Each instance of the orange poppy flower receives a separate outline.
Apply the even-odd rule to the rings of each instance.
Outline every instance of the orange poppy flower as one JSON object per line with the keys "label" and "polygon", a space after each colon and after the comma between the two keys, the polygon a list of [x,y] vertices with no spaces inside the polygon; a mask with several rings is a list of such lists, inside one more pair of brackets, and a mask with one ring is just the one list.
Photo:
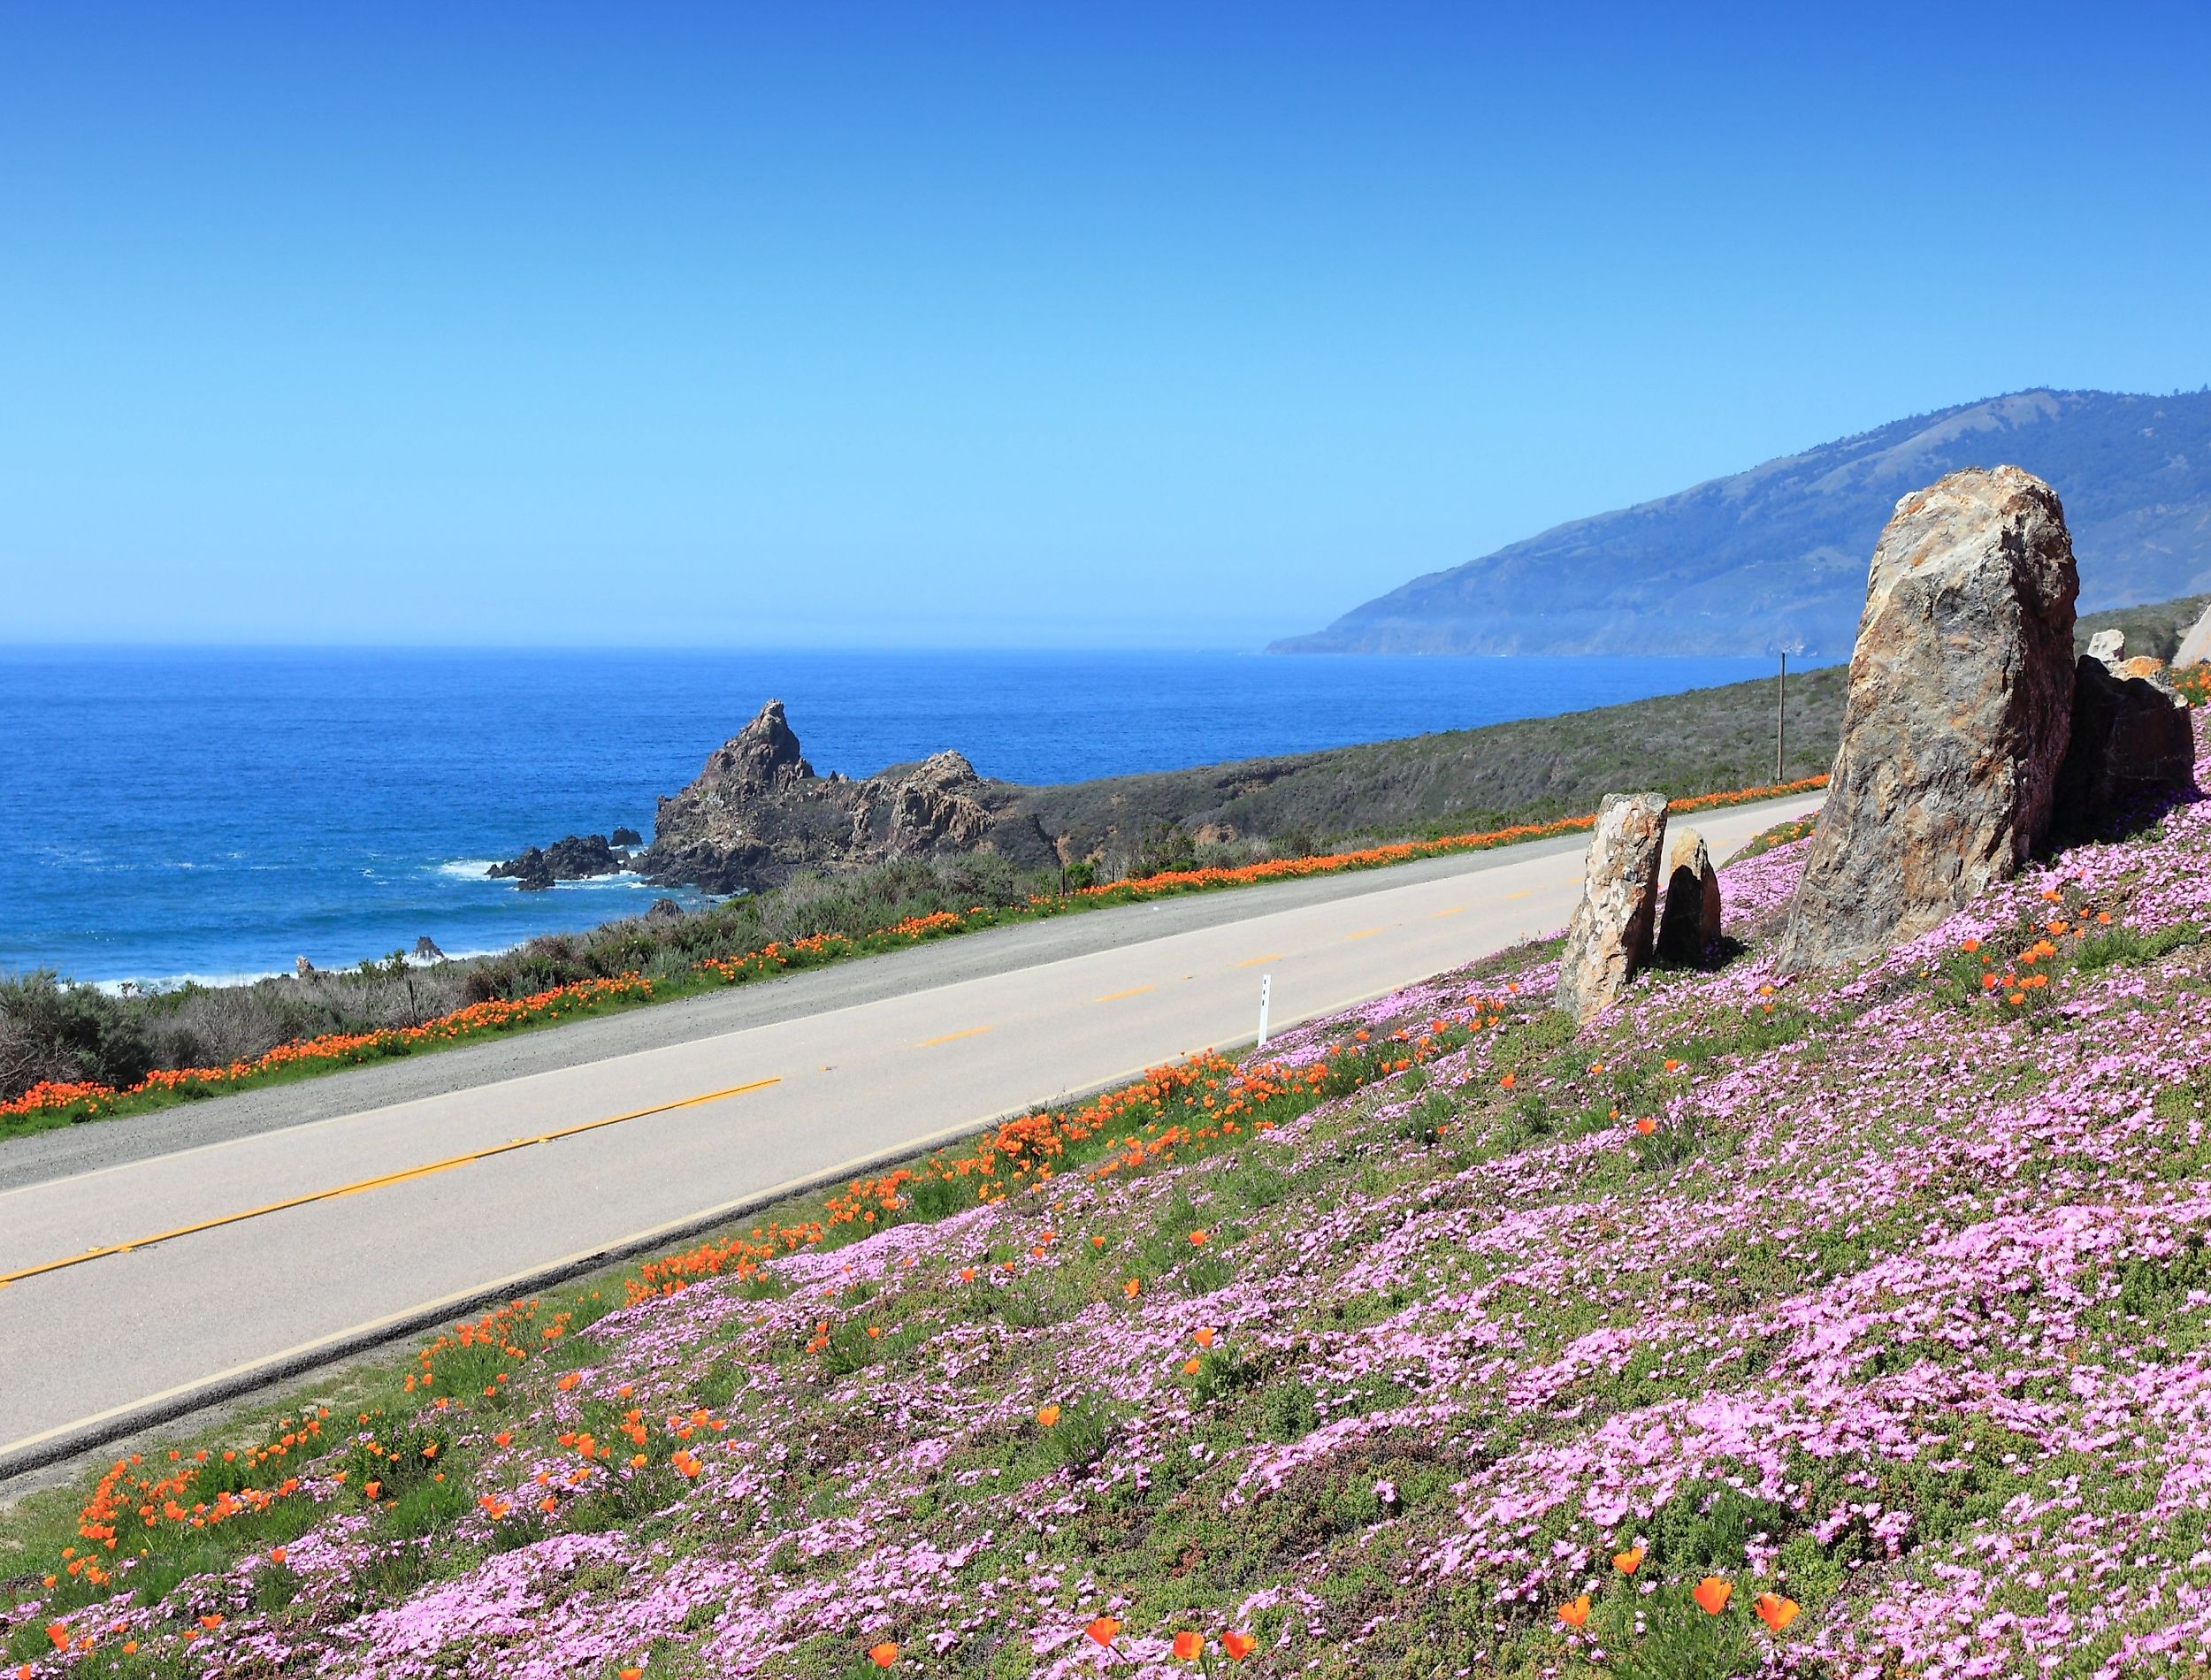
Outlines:
{"label": "orange poppy flower", "polygon": [[1090,1622],[1085,1630],[1086,1634],[1101,1647],[1110,1647],[1121,1630],[1122,1623],[1110,1616],[1100,1616]]}
{"label": "orange poppy flower", "polygon": [[1502,1088],[1509,1090],[1512,1088],[1516,1081],[1516,1074],[1512,1073],[1507,1073],[1500,1078],[1499,1084]]}
{"label": "orange poppy flower", "polygon": [[71,1633],[65,1623],[57,1623],[47,1626],[45,1632],[55,1650],[67,1650],[71,1642]]}
{"label": "orange poppy flower", "polygon": [[1038,1409],[1036,1415],[1038,1424],[1047,1429],[1055,1426],[1061,1415],[1061,1408],[1056,1404],[1047,1404]]}
{"label": "orange poppy flower", "polygon": [[1585,1624],[1591,1612],[1592,1601],[1586,1592],[1559,1606],[1557,1613],[1559,1620],[1570,1628],[1578,1630]]}
{"label": "orange poppy flower", "polygon": [[1753,1603],[1754,1610],[1771,1630],[1777,1634],[1785,1630],[1800,1612],[1801,1607],[1793,1600],[1768,1592],[1760,1593]]}
{"label": "orange poppy flower", "polygon": [[888,1669],[895,1663],[899,1649],[894,1642],[884,1641],[870,1647],[867,1654],[878,1669]]}
{"label": "orange poppy flower", "polygon": [[1246,1633],[1236,1631],[1227,1631],[1222,1634],[1220,1641],[1222,1649],[1232,1660],[1239,1661],[1245,1660],[1257,1646],[1256,1638]]}
{"label": "orange poppy flower", "polygon": [[223,1623],[225,1618],[218,1613],[201,1615],[197,1620],[201,1628],[210,1630],[219,1628]]}
{"label": "orange poppy flower", "polygon": [[1201,1369],[1201,1361],[1196,1357],[1191,1357],[1186,1361],[1182,1368],[1185,1375],[1196,1376]]}
{"label": "orange poppy flower", "polygon": [[1623,1575],[1632,1576],[1641,1565],[1645,1554],[1644,1547],[1637,1546],[1616,1554],[1611,1560],[1616,1569]]}
{"label": "orange poppy flower", "polygon": [[1202,1654],[1204,1640],[1201,1635],[1195,1631],[1184,1630],[1174,1634],[1172,1646],[1173,1655],[1178,1660],[1188,1662],[1197,1662]]}
{"label": "orange poppy flower", "polygon": [[643,1671],[641,1667],[631,1666],[621,1669],[618,1672],[620,1680],[642,1680]]}
{"label": "orange poppy flower", "polygon": [[1724,1610],[1732,1592],[1732,1584],[1717,1577],[1706,1577],[1693,1589],[1693,1599],[1708,1615],[1718,1615]]}
{"label": "orange poppy flower", "polygon": [[379,1499],[381,1489],[380,1480],[371,1480],[363,1483],[363,1489],[365,1497],[373,1503]]}
{"label": "orange poppy flower", "polygon": [[1200,1326],[1193,1332],[1193,1340],[1202,1348],[1209,1348],[1214,1344],[1218,1333],[1215,1328],[1211,1326]]}
{"label": "orange poppy flower", "polygon": [[1142,1287],[1140,1279],[1131,1278],[1123,1286],[1123,1294],[1128,1299],[1136,1299],[1140,1294]]}
{"label": "orange poppy flower", "polygon": [[1203,1230],[1193,1230],[1189,1236],[1190,1243],[1194,1247],[1202,1246],[1209,1241],[1209,1233]]}
{"label": "orange poppy flower", "polygon": [[974,1281],[976,1275],[976,1269],[971,1265],[962,1269],[960,1273],[960,1280],[965,1283],[970,1283]]}
{"label": "orange poppy flower", "polygon": [[1654,1118],[1643,1117],[1637,1119],[1634,1123],[1634,1128],[1639,1134],[1648,1136],[1655,1133],[1656,1123]]}

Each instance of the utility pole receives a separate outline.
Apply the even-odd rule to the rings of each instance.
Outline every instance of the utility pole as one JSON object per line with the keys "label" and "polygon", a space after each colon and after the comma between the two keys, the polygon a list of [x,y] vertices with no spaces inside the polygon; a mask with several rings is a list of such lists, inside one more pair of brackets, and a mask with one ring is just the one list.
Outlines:
{"label": "utility pole", "polygon": [[1777,684],[1777,755],[1774,782],[1777,786],[1785,782],[1786,682],[1787,651],[1785,647],[1779,651],[1779,671]]}
{"label": "utility pole", "polygon": [[1773,686],[1773,785],[1779,787],[1786,779],[1782,772],[1788,755],[1786,744],[1789,742],[1789,650],[1782,646],[1782,675]]}

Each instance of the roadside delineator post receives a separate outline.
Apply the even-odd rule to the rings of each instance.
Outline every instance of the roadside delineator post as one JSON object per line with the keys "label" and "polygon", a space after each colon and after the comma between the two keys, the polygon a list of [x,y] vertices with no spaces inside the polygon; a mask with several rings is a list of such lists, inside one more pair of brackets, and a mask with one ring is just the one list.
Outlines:
{"label": "roadside delineator post", "polygon": [[1271,975],[1262,974],[1257,1048],[1263,1049],[1267,1040],[1269,1004],[1271,988]]}

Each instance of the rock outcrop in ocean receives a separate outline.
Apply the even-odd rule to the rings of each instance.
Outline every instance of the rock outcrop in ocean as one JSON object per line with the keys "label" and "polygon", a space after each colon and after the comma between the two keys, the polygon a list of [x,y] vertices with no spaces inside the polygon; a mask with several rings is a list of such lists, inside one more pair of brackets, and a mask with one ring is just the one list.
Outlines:
{"label": "rock outcrop in ocean", "polygon": [[861,779],[815,773],[779,700],[770,700],[742,730],[711,754],[699,776],[681,791],[658,801],[652,844],[635,866],[656,883],[692,885],[716,893],[761,890],[807,871],[846,868],[901,857],[995,851],[1027,867],[1055,866],[1060,857],[1034,815],[1018,808],[1024,789],[983,777],[960,752],[947,751]]}

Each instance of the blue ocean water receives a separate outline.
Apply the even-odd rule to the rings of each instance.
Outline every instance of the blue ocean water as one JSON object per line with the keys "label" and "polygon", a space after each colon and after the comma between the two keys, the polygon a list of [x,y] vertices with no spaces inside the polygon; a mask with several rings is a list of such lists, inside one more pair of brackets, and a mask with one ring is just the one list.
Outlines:
{"label": "blue ocean water", "polygon": [[85,981],[212,980],[288,970],[295,956],[340,967],[432,937],[450,955],[502,949],[541,932],[577,929],[645,909],[657,891],[630,876],[527,894],[482,875],[486,862],[566,834],[650,829],[655,795],[675,791],[769,696],[781,698],[815,768],[858,775],[952,746],[985,774],[1026,783],[1060,781],[1380,739],[1592,706],[1763,675],[1763,661],[1668,658],[1275,658],[1208,653],[1047,653],[50,650],[0,648],[0,803],[11,833],[0,851],[0,971],[49,967]]}

